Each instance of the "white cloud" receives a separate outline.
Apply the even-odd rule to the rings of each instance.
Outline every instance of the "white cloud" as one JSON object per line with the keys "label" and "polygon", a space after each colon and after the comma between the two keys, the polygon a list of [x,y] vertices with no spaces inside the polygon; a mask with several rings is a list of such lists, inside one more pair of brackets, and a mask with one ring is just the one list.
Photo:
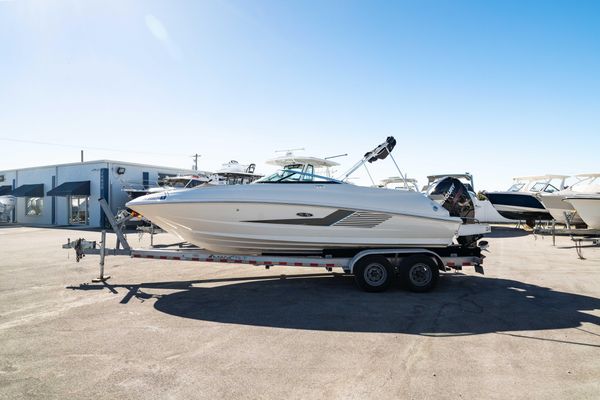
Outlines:
{"label": "white cloud", "polygon": [[182,56],[181,52],[175,43],[171,39],[168,32],[167,28],[165,26],[158,18],[151,14],[147,14],[145,17],[145,22],[148,29],[153,36],[160,42],[161,42],[173,59],[180,60]]}
{"label": "white cloud", "polygon": [[145,17],[145,21],[148,28],[153,35],[160,41],[166,43],[169,41],[169,37],[168,32],[162,22],[154,16],[148,13]]}

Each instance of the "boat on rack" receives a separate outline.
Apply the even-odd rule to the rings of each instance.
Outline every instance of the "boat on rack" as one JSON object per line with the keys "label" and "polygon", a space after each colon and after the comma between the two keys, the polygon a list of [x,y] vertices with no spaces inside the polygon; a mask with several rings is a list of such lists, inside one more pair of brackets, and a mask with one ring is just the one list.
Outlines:
{"label": "boat on rack", "polygon": [[[171,191],[139,197],[126,205],[183,240],[213,252],[231,254],[310,254],[372,248],[409,247],[432,248],[449,246],[457,235],[467,235],[460,230],[463,222],[460,216],[452,216],[448,210],[422,193],[416,192],[357,186],[345,182],[352,172],[366,163],[386,158],[396,144],[395,138],[391,137],[382,144],[368,153],[340,180],[314,174],[315,166],[309,162],[297,163],[248,185],[223,185]],[[452,200],[454,193],[448,193],[448,198]]]}
{"label": "boat on rack", "polygon": [[212,173],[198,171],[192,174],[167,176],[160,178],[158,182],[153,185],[149,185],[140,183],[125,183],[122,190],[127,193],[129,199],[134,199],[149,194],[163,192],[169,190],[188,188],[191,188],[210,182]]}
{"label": "boat on rack", "polygon": [[527,221],[528,225],[533,226],[536,220],[552,220],[552,216],[536,196],[539,193],[553,193],[565,189],[565,181],[568,176],[562,175],[545,175],[539,176],[518,177],[513,179],[514,183],[507,191],[495,192],[483,192],[499,213],[499,214],[508,219],[515,220]]}
{"label": "boat on rack", "polygon": [[187,189],[206,184],[215,185],[225,185],[248,184],[264,176],[256,173],[255,172],[255,164],[244,165],[232,160],[224,164],[217,172],[197,171],[192,174],[165,176],[159,179],[157,183],[153,185],[146,185],[139,183],[125,183],[123,189],[131,200],[144,195],[179,189]]}
{"label": "boat on rack", "polygon": [[241,164],[237,160],[232,160],[227,163],[223,164],[221,168],[211,175],[209,180],[209,184],[226,185],[249,184],[262,177],[263,175],[255,173],[256,164],[252,163],[247,165]]}
{"label": "boat on rack", "polygon": [[568,196],[563,200],[569,203],[574,207],[578,214],[589,229],[600,229],[600,194],[592,195],[586,195],[580,194],[573,196]]}
{"label": "boat on rack", "polygon": [[405,178],[401,176],[393,176],[381,180],[377,186],[381,188],[400,190],[408,190],[418,192],[420,192],[417,179],[411,178]]}
{"label": "boat on rack", "polygon": [[339,166],[340,164],[327,158],[324,158],[309,156],[295,154],[292,150],[287,150],[285,155],[271,159],[266,161],[267,164],[277,166],[283,169],[294,169],[310,175],[315,174],[327,177],[333,177],[334,172],[335,172],[333,168]]}
{"label": "boat on rack", "polygon": [[577,180],[566,189],[550,193],[538,193],[537,197],[552,216],[553,219],[560,223],[567,225],[577,225],[585,223],[572,204],[568,201],[563,201],[568,197],[575,197],[583,195],[593,195],[600,194],[600,173],[592,173],[590,174],[579,174],[573,177]]}

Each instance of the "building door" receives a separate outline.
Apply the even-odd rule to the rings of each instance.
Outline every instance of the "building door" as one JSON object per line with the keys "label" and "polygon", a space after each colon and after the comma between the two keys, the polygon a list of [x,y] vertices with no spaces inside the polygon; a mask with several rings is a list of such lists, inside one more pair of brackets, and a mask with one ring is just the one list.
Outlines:
{"label": "building door", "polygon": [[74,225],[89,225],[89,214],[88,210],[89,196],[68,196],[69,213],[68,211],[69,219],[69,224]]}

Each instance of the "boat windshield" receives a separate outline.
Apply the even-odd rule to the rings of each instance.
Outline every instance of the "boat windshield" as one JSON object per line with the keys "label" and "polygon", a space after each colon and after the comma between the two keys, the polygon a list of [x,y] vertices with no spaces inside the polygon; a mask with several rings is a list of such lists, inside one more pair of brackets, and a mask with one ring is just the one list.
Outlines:
{"label": "boat windshield", "polygon": [[519,192],[525,185],[525,183],[515,183],[507,190],[510,192]]}
{"label": "boat windshield", "polygon": [[315,173],[304,172],[300,169],[290,168],[285,168],[262,178],[253,183],[342,183],[334,179],[314,174]]}
{"label": "boat windshield", "polygon": [[551,184],[544,182],[538,182],[533,185],[530,190],[532,192],[541,192],[552,193],[560,190]]}
{"label": "boat windshield", "polygon": [[543,190],[546,185],[546,183],[538,182],[533,185],[530,190],[532,192],[539,192],[543,191]]}
{"label": "boat windshield", "polygon": [[560,189],[558,189],[554,186],[550,184],[548,184],[544,189],[543,191],[547,193],[552,193],[557,191]]}

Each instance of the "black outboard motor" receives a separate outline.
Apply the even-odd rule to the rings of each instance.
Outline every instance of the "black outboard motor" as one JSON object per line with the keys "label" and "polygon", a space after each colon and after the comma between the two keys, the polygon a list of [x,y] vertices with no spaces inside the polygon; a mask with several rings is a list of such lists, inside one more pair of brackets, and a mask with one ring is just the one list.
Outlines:
{"label": "black outboard motor", "polygon": [[[477,223],[475,216],[475,209],[473,201],[465,185],[458,179],[451,177],[447,177],[440,180],[431,187],[428,191],[428,196],[438,203],[444,208],[449,211],[450,216],[460,217],[465,224],[473,223]],[[458,238],[458,242],[462,245],[469,246],[475,245],[477,240],[482,237],[479,235],[463,236]]]}

